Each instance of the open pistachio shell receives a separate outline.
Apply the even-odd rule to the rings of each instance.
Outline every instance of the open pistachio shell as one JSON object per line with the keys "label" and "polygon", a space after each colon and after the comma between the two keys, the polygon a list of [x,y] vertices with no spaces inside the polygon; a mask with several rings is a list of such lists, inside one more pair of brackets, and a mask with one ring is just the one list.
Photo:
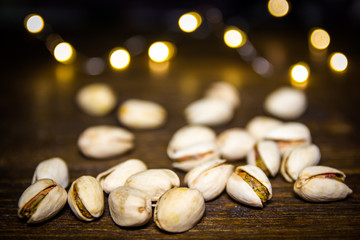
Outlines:
{"label": "open pistachio shell", "polygon": [[47,178],[53,180],[58,184],[65,188],[69,185],[69,171],[66,163],[63,159],[59,158],[55,157],[57,158],[53,158],[40,162],[37,166],[32,179],[32,183],[33,183],[41,179]]}
{"label": "open pistachio shell", "polygon": [[257,116],[252,119],[247,123],[246,128],[247,132],[252,135],[252,136],[258,140],[262,139],[268,132],[284,123],[274,118],[269,117],[265,116]]}

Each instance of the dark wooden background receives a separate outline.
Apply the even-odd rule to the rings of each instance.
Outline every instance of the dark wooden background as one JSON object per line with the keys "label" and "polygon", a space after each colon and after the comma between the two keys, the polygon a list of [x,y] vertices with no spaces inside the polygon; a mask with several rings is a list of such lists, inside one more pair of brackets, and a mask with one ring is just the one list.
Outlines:
{"label": "dark wooden background", "polygon": [[[349,66],[344,74],[335,74],[326,66],[326,58],[315,57],[308,50],[307,36],[309,27],[305,24],[292,30],[291,22],[284,21],[250,25],[249,37],[260,54],[274,64],[274,73],[267,79],[255,73],[250,63],[242,60],[236,51],[225,46],[217,33],[213,33],[204,40],[180,33],[150,32],[143,34],[148,41],[172,39],[176,42],[178,53],[170,63],[168,71],[163,73],[154,73],[149,68],[146,52],[132,59],[131,64],[125,71],[115,72],[108,68],[100,76],[89,76],[84,73],[82,64],[86,56],[107,56],[107,51],[135,33],[137,29],[124,33],[104,27],[82,32],[73,31],[65,32],[64,38],[73,44],[80,53],[74,65],[63,65],[56,62],[41,41],[28,35],[18,21],[13,27],[18,30],[5,29],[5,54],[1,61],[0,128],[0,238],[5,239],[78,239],[101,238],[117,239],[130,238],[138,239],[153,238],[175,239],[180,238],[202,239],[207,238],[255,238],[259,239],[282,238],[318,238],[322,239],[345,238],[354,239],[360,237],[360,188],[359,87],[359,38],[351,31],[336,25],[331,28],[331,44],[325,56],[334,51],[342,51],[348,56]],[[319,146],[322,156],[320,164],[338,168],[347,174],[346,182],[353,192],[346,200],[328,203],[308,203],[294,195],[291,184],[286,182],[279,174],[274,178],[270,179],[273,187],[273,197],[264,209],[255,209],[233,201],[225,192],[214,200],[206,203],[206,212],[199,224],[189,231],[179,234],[168,234],[158,229],[152,220],[145,226],[137,228],[124,228],[116,226],[110,216],[106,195],[104,215],[99,219],[88,223],[77,220],[67,204],[57,216],[47,222],[36,225],[29,225],[17,217],[17,202],[21,194],[30,184],[34,169],[40,161],[53,157],[61,157],[68,163],[71,181],[85,174],[94,176],[121,161],[131,158],[140,158],[151,168],[171,168],[171,163],[166,154],[166,147],[173,133],[186,124],[183,111],[188,104],[202,96],[211,83],[221,80],[232,82],[238,89],[241,96],[241,106],[237,109],[233,120],[228,125],[212,128],[218,133],[232,127],[244,127],[252,117],[266,114],[262,106],[266,95],[277,87],[290,84],[287,69],[299,60],[309,62],[311,74],[306,92],[309,103],[306,113],[296,120],[305,124],[310,128],[314,144]],[[75,95],[79,88],[93,82],[105,82],[113,87],[120,103],[130,98],[139,98],[155,101],[163,105],[168,111],[168,119],[164,127],[154,130],[132,130],[136,136],[135,147],[131,152],[116,158],[104,160],[90,160],[81,155],[76,145],[77,138],[85,128],[99,124],[119,125],[115,111],[104,117],[90,117],[79,110],[75,103]],[[180,175],[182,186],[185,173],[175,170]],[[232,164],[239,165],[246,163],[242,160]],[[67,27],[59,24],[58,29]]]}

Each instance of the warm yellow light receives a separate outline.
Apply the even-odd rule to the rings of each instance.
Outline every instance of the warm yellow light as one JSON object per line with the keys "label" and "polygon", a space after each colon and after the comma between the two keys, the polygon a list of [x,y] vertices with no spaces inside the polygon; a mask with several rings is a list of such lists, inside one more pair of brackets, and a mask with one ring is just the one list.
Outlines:
{"label": "warm yellow light", "polygon": [[152,74],[153,73],[159,75],[167,73],[169,69],[169,61],[160,62],[156,62],[149,60],[149,68]]}
{"label": "warm yellow light", "polygon": [[27,30],[31,33],[37,33],[41,32],[44,26],[44,22],[41,16],[34,14],[29,14],[25,19],[25,26]]}
{"label": "warm yellow light", "polygon": [[54,56],[56,60],[62,63],[70,63],[74,60],[75,56],[75,52],[73,48],[70,44],[66,42],[62,42],[62,43],[57,44],[54,50]]}
{"label": "warm yellow light", "polygon": [[188,12],[190,13],[183,14],[179,19],[178,24],[181,30],[185,32],[192,32],[196,30],[200,25],[202,21],[202,19],[200,15],[198,13],[194,12]]}
{"label": "warm yellow light", "polygon": [[246,41],[246,34],[242,31],[239,29],[235,27],[231,27],[227,28],[224,34],[224,41],[226,45],[232,48],[236,48],[240,47],[244,45]]}
{"label": "warm yellow light", "polygon": [[347,67],[348,63],[348,61],[345,55],[341,53],[337,52],[338,53],[333,53],[330,57],[330,67],[335,71],[340,72],[344,71]]}
{"label": "warm yellow light", "polygon": [[115,69],[123,69],[127,67],[129,65],[130,61],[130,54],[125,49],[121,48],[116,48],[111,51],[109,59],[110,63],[111,66]]}
{"label": "warm yellow light", "polygon": [[330,37],[328,33],[325,30],[321,29],[316,29],[314,30],[313,30],[310,36],[310,41],[312,46],[317,49],[324,49],[328,47],[330,43]]}
{"label": "warm yellow light", "polygon": [[149,47],[148,54],[151,60],[155,62],[163,62],[171,59],[173,56],[175,52],[175,47],[172,43],[168,42],[155,42]]}
{"label": "warm yellow light", "polygon": [[290,73],[291,77],[295,82],[299,83],[303,83],[308,79],[310,70],[307,64],[305,63],[297,63],[291,67]]}
{"label": "warm yellow light", "polygon": [[268,5],[268,10],[271,15],[275,17],[281,17],[285,16],[288,13],[289,9],[289,3],[285,0],[269,0]]}

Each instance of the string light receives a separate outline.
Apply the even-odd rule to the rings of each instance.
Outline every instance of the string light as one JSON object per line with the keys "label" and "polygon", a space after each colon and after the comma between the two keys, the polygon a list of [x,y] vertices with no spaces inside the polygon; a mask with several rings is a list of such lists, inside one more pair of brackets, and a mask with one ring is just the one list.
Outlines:
{"label": "string light", "polygon": [[130,55],[127,50],[126,50],[122,48],[115,48],[110,52],[109,59],[110,64],[114,69],[118,70],[125,69],[130,63]]}
{"label": "string light", "polygon": [[202,20],[201,16],[196,12],[188,12],[190,13],[183,14],[179,19],[178,24],[181,30],[188,33],[195,31],[201,24]]}
{"label": "string light", "polygon": [[286,15],[289,11],[289,3],[285,0],[269,0],[268,5],[268,10],[271,15],[275,17],[282,17]]}
{"label": "string light", "polygon": [[345,55],[341,53],[337,52],[330,55],[329,62],[331,69],[332,69],[337,72],[342,72],[346,70],[348,63],[348,61]]}
{"label": "string light", "polygon": [[175,51],[175,47],[172,43],[168,42],[155,42],[149,47],[148,54],[151,60],[155,62],[163,62],[169,60],[173,57]]}
{"label": "string light", "polygon": [[25,26],[25,27],[29,32],[34,34],[42,31],[44,27],[44,22],[43,18],[39,15],[35,14],[31,14],[26,17],[24,22]]}
{"label": "string light", "polygon": [[232,26],[226,29],[224,35],[224,41],[226,45],[232,48],[237,48],[243,46],[246,42],[246,34],[242,31],[236,27]]}
{"label": "string light", "polygon": [[70,44],[66,42],[62,42],[62,43],[57,44],[54,50],[54,56],[56,60],[62,63],[68,64],[73,62],[75,58],[75,52],[73,48]]}
{"label": "string light", "polygon": [[310,42],[313,47],[320,50],[325,49],[329,46],[330,42],[330,37],[328,33],[325,30],[318,28],[312,31],[310,35]]}

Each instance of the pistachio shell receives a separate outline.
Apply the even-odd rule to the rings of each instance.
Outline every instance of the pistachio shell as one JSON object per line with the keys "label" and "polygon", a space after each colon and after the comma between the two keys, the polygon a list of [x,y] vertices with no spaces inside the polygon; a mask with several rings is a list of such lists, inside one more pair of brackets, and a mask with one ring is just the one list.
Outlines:
{"label": "pistachio shell", "polygon": [[297,180],[294,185],[294,192],[298,195],[305,200],[312,202],[324,202],[335,201],[343,199],[353,192],[347,185],[343,183],[345,178],[345,174],[338,170],[330,167],[322,166],[309,166],[301,171]]}
{"label": "pistachio shell", "polygon": [[222,81],[220,82],[216,82],[212,84],[205,94],[205,97],[216,98],[220,99],[226,102],[235,108],[239,106],[240,104],[240,95],[238,91],[232,84]]}
{"label": "pistachio shell", "polygon": [[32,179],[32,183],[45,178],[51,179],[64,188],[68,187],[69,181],[69,173],[68,168],[66,163],[63,159],[59,158],[50,158],[52,159],[45,160],[39,163],[37,166]]}
{"label": "pistachio shell", "polygon": [[49,179],[40,179],[28,187],[23,193],[20,198],[18,202],[18,216],[21,218],[26,218],[28,219],[27,223],[39,223],[48,220],[54,216],[63,208],[66,203],[67,193],[61,186],[56,184],[53,180]]}
{"label": "pistachio shell", "polygon": [[274,118],[269,117],[265,116],[257,116],[252,119],[247,123],[246,127],[246,131],[258,140],[262,139],[268,132],[284,123],[281,122],[281,121]]}
{"label": "pistachio shell", "polygon": [[140,190],[126,186],[122,186],[117,188],[110,193],[108,198],[110,213],[113,220],[116,224],[120,226],[129,227],[140,226],[146,224],[150,220],[152,216],[152,212],[151,199],[146,193]]}
{"label": "pistachio shell", "polygon": [[147,168],[146,164],[140,160],[136,159],[130,159],[116,165],[113,167],[99,174],[96,178],[99,182],[102,188],[106,193],[110,193],[110,192],[118,187],[123,186],[128,178],[132,175],[139,172],[146,170]]}
{"label": "pistachio shell", "polygon": [[169,190],[161,196],[155,207],[154,214],[154,220],[157,226],[164,231],[176,233],[179,232],[184,232],[192,228],[199,222],[203,215],[205,211],[205,202],[201,194],[198,190],[194,189],[185,188],[174,188]]}

